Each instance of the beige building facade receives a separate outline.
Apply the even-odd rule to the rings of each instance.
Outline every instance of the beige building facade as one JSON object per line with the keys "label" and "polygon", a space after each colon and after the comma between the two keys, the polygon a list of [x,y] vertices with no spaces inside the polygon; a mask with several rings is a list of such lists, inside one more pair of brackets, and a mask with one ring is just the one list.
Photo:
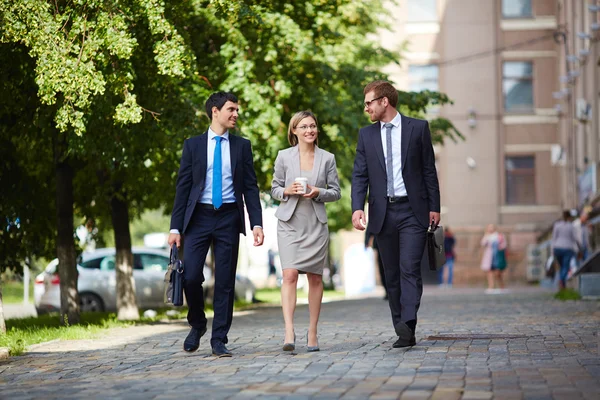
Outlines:
{"label": "beige building facade", "polygon": [[[562,209],[576,207],[579,201],[577,178],[588,165],[598,161],[598,85],[593,89],[588,85],[597,75],[597,54],[589,46],[593,39],[580,38],[576,32],[589,30],[592,13],[587,6],[595,1],[573,0],[400,0],[391,8],[392,31],[381,32],[381,39],[385,47],[400,54],[400,65],[389,66],[386,71],[399,89],[413,91],[428,89],[445,93],[454,101],[454,105],[431,109],[431,117],[447,117],[465,137],[465,141],[455,143],[448,141],[436,151],[442,198],[442,219],[444,224],[452,227],[457,237],[456,283],[482,283],[486,277],[479,267],[481,252],[479,243],[486,225],[493,223],[507,234],[509,242],[509,266],[507,276],[509,280],[526,281],[528,273],[527,246],[559,216]],[[582,124],[574,117],[583,104],[584,97],[594,110],[589,120]],[[573,73],[575,65],[583,65],[579,75]]]}

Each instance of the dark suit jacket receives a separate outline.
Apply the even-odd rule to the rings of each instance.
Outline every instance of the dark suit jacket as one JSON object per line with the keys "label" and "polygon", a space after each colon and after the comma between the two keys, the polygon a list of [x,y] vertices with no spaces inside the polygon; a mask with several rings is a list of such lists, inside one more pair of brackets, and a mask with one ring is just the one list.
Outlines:
{"label": "dark suit jacket", "polygon": [[[207,165],[207,141],[208,135],[206,131],[204,134],[185,140],[176,187],[176,195],[172,213],[170,229],[177,229],[184,234],[197,203],[201,197],[205,182]],[[235,196],[241,221],[240,232],[245,234],[244,199],[248,212],[251,226],[262,226],[262,210],[260,202],[256,176],[254,170],[251,144],[249,140],[233,135],[229,133],[231,166]]]}
{"label": "dark suit jacket", "polygon": [[[401,115],[401,159],[402,173],[410,205],[420,223],[426,228],[429,224],[429,211],[440,212],[440,195],[434,155],[429,128],[427,121],[419,120]],[[387,204],[387,176],[381,136],[381,130],[380,121],[360,129],[352,179],[352,211],[363,210],[368,190],[369,214],[369,231],[374,234],[378,234],[381,230],[386,213]]]}

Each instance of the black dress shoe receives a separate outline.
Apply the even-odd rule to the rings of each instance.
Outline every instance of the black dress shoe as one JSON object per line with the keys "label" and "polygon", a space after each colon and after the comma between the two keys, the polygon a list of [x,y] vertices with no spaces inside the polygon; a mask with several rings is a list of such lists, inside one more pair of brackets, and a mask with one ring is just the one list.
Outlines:
{"label": "black dress shoe", "polygon": [[232,353],[227,349],[224,343],[220,342],[213,342],[215,343],[211,343],[212,349],[212,355],[219,358],[224,357],[232,357]]}
{"label": "black dress shoe", "polygon": [[395,331],[398,337],[408,342],[411,338],[412,337],[414,337],[414,331],[407,324],[403,322],[399,322],[395,327]]}
{"label": "black dress shoe", "polygon": [[416,340],[414,330],[410,326],[403,322],[399,322],[395,327],[396,334],[398,335],[398,340],[393,344],[392,348],[398,348],[414,346],[416,344]]}
{"label": "black dress shoe", "polygon": [[183,347],[186,352],[195,352],[199,347],[200,338],[206,333],[207,329],[205,328],[200,329],[192,327],[188,335],[184,341]]}
{"label": "black dress shoe", "polygon": [[398,348],[409,347],[414,346],[416,343],[416,339],[414,335],[408,340],[407,340],[400,338],[395,342],[394,343],[392,347],[394,348]]}

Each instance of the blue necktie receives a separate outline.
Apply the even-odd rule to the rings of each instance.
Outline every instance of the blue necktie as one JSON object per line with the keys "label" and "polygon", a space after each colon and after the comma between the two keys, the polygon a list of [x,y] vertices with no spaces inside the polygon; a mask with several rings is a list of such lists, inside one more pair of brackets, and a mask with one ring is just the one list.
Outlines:
{"label": "blue necktie", "polygon": [[222,204],[222,162],[221,145],[222,137],[218,136],[215,136],[216,145],[215,146],[213,165],[213,174],[212,197],[212,201],[214,208],[219,208]]}

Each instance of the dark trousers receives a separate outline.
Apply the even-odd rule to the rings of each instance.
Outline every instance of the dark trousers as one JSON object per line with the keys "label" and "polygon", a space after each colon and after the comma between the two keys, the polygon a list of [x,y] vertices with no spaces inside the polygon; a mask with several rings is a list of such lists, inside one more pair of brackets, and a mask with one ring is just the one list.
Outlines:
{"label": "dark trousers", "polygon": [[378,246],[383,262],[389,303],[394,327],[400,322],[416,321],[423,289],[421,273],[421,261],[423,256],[426,239],[426,228],[421,225],[414,214],[408,202],[388,204],[382,231],[376,237]]}
{"label": "dark trousers", "polygon": [[387,287],[383,263],[381,256],[381,252],[374,246],[377,252],[377,261],[381,284],[386,292],[387,294]]}
{"label": "dark trousers", "polygon": [[237,209],[217,211],[196,206],[192,217],[185,233],[184,246],[184,273],[185,279],[184,288],[189,309],[187,319],[191,327],[202,329],[206,327],[207,321],[204,310],[204,298],[202,285],[204,281],[203,268],[208,251],[212,243],[214,247],[215,272],[214,297],[213,302],[214,312],[211,342],[220,341],[227,344],[227,335],[231,326],[235,295],[234,289],[239,245],[240,217]]}

